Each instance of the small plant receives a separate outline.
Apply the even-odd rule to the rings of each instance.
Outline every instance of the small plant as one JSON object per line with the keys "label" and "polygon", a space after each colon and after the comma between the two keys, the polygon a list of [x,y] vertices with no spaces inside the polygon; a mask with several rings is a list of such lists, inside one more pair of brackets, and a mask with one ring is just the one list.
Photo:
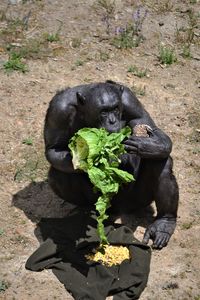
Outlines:
{"label": "small plant", "polygon": [[176,42],[179,43],[183,43],[188,45],[189,46],[192,44],[190,43],[195,43],[196,39],[195,36],[195,29],[198,28],[198,23],[199,15],[194,13],[194,12],[191,8],[188,12],[188,16],[189,18],[187,27],[176,28],[175,39]]}
{"label": "small plant", "polygon": [[79,38],[73,38],[71,42],[71,47],[74,48],[79,48],[81,45],[81,39]]}
{"label": "small plant", "polygon": [[195,34],[195,29],[198,28],[198,24],[199,14],[195,14],[193,10],[191,10],[193,9],[189,10],[188,14],[189,18],[189,22],[188,35],[187,42],[191,43],[194,42]]}
{"label": "small plant", "polygon": [[133,14],[133,25],[132,23],[134,34],[139,35],[141,34],[142,29],[145,18],[146,19],[148,11],[146,9],[142,12],[141,8],[138,8]]}
{"label": "small plant", "polygon": [[142,29],[143,23],[147,15],[147,10],[146,10],[142,13],[140,8],[138,8],[132,17],[132,22],[128,24],[124,27],[117,27],[116,30],[116,36],[113,40],[112,44],[118,48],[124,48],[126,49],[131,48],[138,47],[141,42],[143,42],[144,38],[142,34]]}
{"label": "small plant", "polygon": [[159,58],[158,56],[160,63],[161,61],[161,64],[169,65],[177,61],[177,59],[173,49],[168,47],[162,46],[160,48],[159,54]]}
{"label": "small plant", "polygon": [[53,34],[47,33],[46,35],[45,33],[45,37],[48,42],[53,43],[51,42],[56,42],[60,40],[60,37],[58,33]]}
{"label": "small plant", "polygon": [[45,35],[42,36],[28,39],[20,46],[22,47],[16,47],[12,44],[8,44],[6,48],[8,52],[13,53],[11,52],[15,52],[19,57],[27,59],[41,59],[51,55],[52,51],[51,47],[49,47],[48,42],[44,36]]}
{"label": "small plant", "polygon": [[192,57],[190,49],[190,45],[185,44],[183,48],[182,56],[185,58],[191,58]]}
{"label": "small plant", "polygon": [[101,60],[105,62],[106,61],[110,58],[109,53],[101,51],[100,51],[99,55],[100,59]]}
{"label": "small plant", "polygon": [[140,36],[134,35],[133,30],[134,29],[130,26],[128,26],[124,29],[125,28],[119,28],[117,31],[117,37],[113,39],[112,45],[113,44],[116,48],[123,49],[127,49],[132,48],[140,46],[139,45],[143,40],[142,36]]}
{"label": "small plant", "polygon": [[84,61],[78,59],[75,63],[75,65],[76,67],[81,66],[83,66],[84,62]]}
{"label": "small plant", "polygon": [[5,70],[9,72],[12,71],[19,71],[23,73],[27,72],[28,70],[27,66],[26,64],[22,62],[22,58],[19,54],[15,52],[11,52],[9,58],[7,62],[5,62],[3,66]]}
{"label": "small plant", "polygon": [[97,6],[103,10],[103,16],[102,21],[105,23],[106,27],[106,33],[110,35],[111,21],[114,17],[115,9],[116,8],[115,4],[115,0],[97,0]]}
{"label": "small plant", "polygon": [[182,229],[185,230],[187,230],[191,228],[193,224],[193,222],[186,222],[188,223],[183,223],[182,225]]}
{"label": "small plant", "polygon": [[60,32],[63,25],[63,22],[59,20],[57,20],[61,23],[60,24],[56,32],[54,33],[45,33],[44,36],[47,41],[51,43],[53,42],[57,42],[60,41]]}
{"label": "small plant", "polygon": [[22,142],[22,144],[29,145],[33,145],[33,142],[31,138],[25,138]]}
{"label": "small plant", "polygon": [[18,19],[6,19],[6,23],[7,23],[5,27],[1,29],[0,34],[1,44],[5,44],[14,42],[18,40],[19,39],[23,39],[24,37],[23,27],[23,23],[20,19],[16,18]]}
{"label": "small plant", "polygon": [[1,237],[4,233],[4,231],[1,227],[0,229],[0,235]]}
{"label": "small plant", "polygon": [[176,24],[175,38],[175,42],[180,44],[183,43],[188,43],[188,28],[180,27],[179,29]]}
{"label": "small plant", "polygon": [[5,292],[5,291],[9,286],[9,284],[3,280],[0,280],[0,293]]}
{"label": "small plant", "polygon": [[130,66],[127,71],[128,72],[132,73],[136,76],[140,78],[145,77],[147,74],[147,69],[143,70],[138,69],[136,66]]}
{"label": "small plant", "polygon": [[134,94],[141,96],[145,96],[146,92],[146,87],[144,86],[137,86],[133,85],[131,88],[131,90],[132,90]]}
{"label": "small plant", "polygon": [[38,57],[39,54],[41,50],[41,44],[39,40],[37,39],[30,39],[28,40],[27,40],[25,45],[23,45],[23,46],[19,51],[20,55],[25,58],[31,58]]}

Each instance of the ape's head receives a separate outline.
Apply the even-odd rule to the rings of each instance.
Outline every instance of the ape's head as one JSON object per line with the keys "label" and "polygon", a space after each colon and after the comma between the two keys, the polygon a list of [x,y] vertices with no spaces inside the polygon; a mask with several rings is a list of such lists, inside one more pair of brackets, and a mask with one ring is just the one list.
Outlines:
{"label": "ape's head", "polygon": [[121,101],[123,91],[123,87],[118,85],[114,85],[110,83],[98,83],[91,87],[83,93],[77,93],[78,111],[80,117],[85,127],[105,128],[109,132],[118,132],[121,128],[122,104],[122,99]]}

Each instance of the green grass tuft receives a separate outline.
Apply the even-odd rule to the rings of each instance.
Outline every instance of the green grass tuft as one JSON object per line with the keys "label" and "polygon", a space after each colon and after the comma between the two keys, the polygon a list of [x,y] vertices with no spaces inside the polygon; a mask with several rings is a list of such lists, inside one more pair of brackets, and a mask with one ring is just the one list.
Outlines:
{"label": "green grass tuft", "polygon": [[177,59],[173,49],[169,47],[167,47],[161,46],[160,49],[159,53],[159,57],[158,57],[160,62],[162,63],[160,64],[170,65],[177,61]]}
{"label": "green grass tuft", "polygon": [[144,38],[140,33],[140,35],[136,34],[136,33],[133,26],[131,25],[129,26],[127,26],[118,36],[114,37],[111,43],[113,45],[117,48],[122,49],[129,49],[137,47],[143,42]]}
{"label": "green grass tuft", "polygon": [[48,33],[45,33],[44,36],[47,41],[51,43],[53,42],[57,42],[61,40],[60,39],[59,33],[52,34]]}
{"label": "green grass tuft", "polygon": [[22,142],[22,144],[29,145],[33,145],[33,142],[31,138],[25,138]]}
{"label": "green grass tuft", "polygon": [[26,64],[22,62],[22,58],[21,55],[15,52],[11,52],[9,56],[9,57],[8,61],[4,63],[3,68],[8,72],[15,71],[19,71],[23,73],[27,72],[28,70],[28,68]]}
{"label": "green grass tuft", "polygon": [[130,66],[127,71],[128,72],[132,73],[136,76],[140,78],[145,77],[147,74],[147,69],[143,70],[139,69],[135,66]]}
{"label": "green grass tuft", "polygon": [[0,280],[0,293],[5,292],[6,288],[7,290],[9,286],[9,284],[3,280]]}

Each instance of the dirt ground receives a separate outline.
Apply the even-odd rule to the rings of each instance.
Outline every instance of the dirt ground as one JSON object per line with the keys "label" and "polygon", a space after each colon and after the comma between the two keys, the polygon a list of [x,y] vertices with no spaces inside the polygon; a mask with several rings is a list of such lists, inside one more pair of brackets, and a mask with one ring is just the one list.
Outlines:
{"label": "dirt ground", "polygon": [[[200,189],[199,175],[200,167],[200,97],[200,67],[199,36],[200,2],[193,0],[178,1],[154,0],[145,1],[117,0],[112,10],[112,1],[73,0],[33,0],[15,1],[1,0],[0,7],[0,128],[1,135],[0,163],[0,187],[1,191],[0,220],[0,299],[13,300],[32,300],[73,299],[50,271],[36,273],[25,270],[25,261],[39,245],[40,238],[37,232],[37,224],[41,217],[61,217],[67,215],[72,206],[64,205],[62,200],[56,197],[49,188],[46,180],[48,165],[44,156],[43,127],[45,115],[49,102],[57,90],[70,86],[109,79],[120,82],[134,90],[138,97],[152,116],[159,127],[169,134],[173,142],[174,171],[180,188],[180,200],[177,227],[167,247],[160,251],[153,250],[148,285],[139,299],[143,300],[163,300],[167,299],[186,300],[200,300]],[[137,47],[129,48],[120,47],[113,43],[114,38],[119,37],[118,26],[124,27],[127,22],[134,22],[131,15],[140,8],[140,26],[135,37],[141,36],[142,40]],[[159,47],[170,47],[178,60],[169,65],[164,64],[159,58]],[[13,52],[20,53],[20,63],[25,64],[26,71],[23,64],[18,66],[19,71],[11,71],[15,67],[7,63]],[[135,234],[140,240],[145,229],[138,222]],[[123,216],[128,225],[133,226],[135,221],[134,217]]]}

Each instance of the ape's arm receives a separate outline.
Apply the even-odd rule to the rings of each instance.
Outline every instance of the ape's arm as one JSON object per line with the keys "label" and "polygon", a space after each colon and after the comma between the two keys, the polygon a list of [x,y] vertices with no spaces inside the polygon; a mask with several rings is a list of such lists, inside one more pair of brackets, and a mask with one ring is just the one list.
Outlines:
{"label": "ape's arm", "polygon": [[[69,140],[73,134],[72,130],[75,119],[75,114],[76,110],[73,105],[68,105],[65,101],[65,97],[62,95],[56,95],[52,100],[48,109],[45,121],[44,131],[45,149],[45,154],[47,159],[52,166],[57,169],[64,172],[70,173],[81,172],[78,170],[74,170],[72,163],[71,155],[67,146],[69,142]],[[76,130],[75,126],[73,130]]]}
{"label": "ape's arm", "polygon": [[70,155],[69,151],[63,150],[64,151],[57,150],[54,148],[46,150],[46,157],[49,162],[55,169],[68,173],[74,173],[78,171],[76,170],[74,170],[72,163],[71,155]]}
{"label": "ape's arm", "polygon": [[124,119],[128,120],[128,125],[132,128],[139,124],[145,124],[151,127],[152,130],[149,131],[149,137],[141,137],[132,135],[129,139],[124,142],[127,152],[137,154],[141,157],[144,158],[160,159],[168,157],[172,149],[172,143],[170,139],[162,130],[157,127],[152,119],[148,113],[132,92],[126,87],[122,96],[123,106],[124,107],[123,116]]}

